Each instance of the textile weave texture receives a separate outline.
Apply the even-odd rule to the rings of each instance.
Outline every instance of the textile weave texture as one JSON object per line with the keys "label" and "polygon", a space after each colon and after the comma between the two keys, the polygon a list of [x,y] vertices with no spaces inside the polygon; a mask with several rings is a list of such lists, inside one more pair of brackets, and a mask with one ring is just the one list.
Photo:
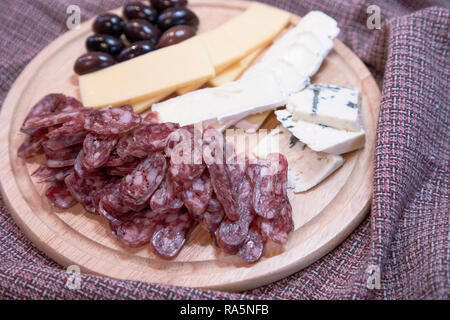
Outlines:
{"label": "textile weave texture", "polygon": [[[123,281],[92,275],[82,275],[80,290],[71,290],[65,287],[68,275],[64,269],[37,249],[18,228],[4,203],[0,199],[0,298],[7,299],[449,299],[449,246],[450,242],[449,215],[449,81],[450,77],[449,54],[450,13],[448,1],[411,1],[317,0],[265,0],[264,2],[303,16],[311,10],[320,10],[336,19],[341,29],[339,39],[352,49],[370,69],[382,90],[382,97],[376,142],[373,203],[370,213],[345,241],[331,252],[305,269],[277,282],[262,287],[236,294],[132,281]],[[82,22],[102,12],[124,5],[125,1],[87,0],[1,0],[0,8],[0,105],[4,102],[6,96],[15,79],[35,55],[58,36],[66,31],[67,7],[72,3],[81,7]],[[368,4],[379,5],[381,14],[381,30],[369,30],[366,26]],[[380,267],[381,288],[372,290],[367,288],[367,267],[373,265]]]}

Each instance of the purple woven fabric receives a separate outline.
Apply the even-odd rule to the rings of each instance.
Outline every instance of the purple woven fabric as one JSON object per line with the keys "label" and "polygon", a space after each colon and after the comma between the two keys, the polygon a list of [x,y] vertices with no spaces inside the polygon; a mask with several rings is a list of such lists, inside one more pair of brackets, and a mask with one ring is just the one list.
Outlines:
{"label": "purple woven fabric", "polygon": [[[277,282],[239,294],[234,294],[130,281],[122,281],[83,274],[80,291],[64,288],[68,277],[64,269],[34,247],[14,222],[3,201],[0,201],[0,298],[49,299],[256,299],[268,298],[285,299],[344,299],[348,298],[371,299],[450,299],[449,270],[450,241],[449,174],[450,142],[449,129],[449,54],[450,12],[447,1],[371,1],[381,8],[382,30],[369,30],[366,26],[368,2],[361,0],[316,1],[312,0],[266,0],[265,2],[301,15],[313,9],[321,10],[335,18],[341,29],[340,39],[354,51],[369,67],[382,89],[381,109],[377,133],[373,202],[371,213],[351,235],[333,251],[304,270]],[[66,31],[67,6],[75,2],[70,0],[1,0],[0,5],[0,103],[2,104],[10,87],[28,62],[41,50],[59,35]],[[125,1],[78,0],[83,20],[102,12],[122,5]],[[369,265],[380,267],[381,288],[372,290],[367,287]]]}

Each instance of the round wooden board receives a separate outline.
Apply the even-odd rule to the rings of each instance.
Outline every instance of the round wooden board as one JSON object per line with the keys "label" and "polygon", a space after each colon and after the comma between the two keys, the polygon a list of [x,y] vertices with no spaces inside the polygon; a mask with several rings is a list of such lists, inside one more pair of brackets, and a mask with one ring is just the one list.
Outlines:
{"label": "round wooden board", "polygon": [[[79,97],[77,79],[72,70],[74,60],[84,52],[84,42],[90,31],[91,20],[76,30],[68,32],[56,40],[39,54],[25,69],[12,87],[2,108],[0,121],[1,156],[0,179],[3,197],[17,223],[29,238],[43,251],[63,266],[79,265],[82,273],[91,273],[122,279],[147,281],[175,285],[231,291],[239,291],[256,287],[280,279],[309,265],[337,246],[362,221],[370,206],[372,191],[372,180],[375,132],[381,94],[371,74],[357,56],[339,41],[335,41],[335,46],[313,81],[359,88],[363,97],[362,120],[367,135],[365,148],[345,155],[345,165],[319,185],[307,192],[295,195],[290,194],[293,210],[295,229],[284,248],[269,247],[261,261],[252,265],[244,264],[238,257],[226,255],[212,245],[209,235],[200,228],[196,229],[177,258],[172,261],[165,261],[156,257],[147,246],[136,249],[124,248],[111,236],[109,226],[100,217],[86,214],[79,205],[66,212],[54,212],[49,206],[43,195],[44,186],[34,183],[29,175],[39,165],[35,162],[26,162],[16,156],[17,150],[25,136],[18,131],[30,107],[44,95],[53,92],[60,92]],[[215,1],[192,1],[190,6],[201,18],[201,31],[212,29],[246,9],[250,2],[229,0]],[[272,115],[263,125],[267,128],[275,127],[278,123]],[[297,23],[300,17],[293,17],[293,23]]]}

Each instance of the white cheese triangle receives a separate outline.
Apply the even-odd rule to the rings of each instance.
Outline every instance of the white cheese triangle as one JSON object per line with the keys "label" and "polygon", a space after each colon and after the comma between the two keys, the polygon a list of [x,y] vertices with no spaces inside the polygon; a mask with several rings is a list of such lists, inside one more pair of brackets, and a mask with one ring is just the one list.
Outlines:
{"label": "white cheese triangle", "polygon": [[286,129],[281,126],[273,130],[257,144],[253,151],[254,156],[258,158],[264,158],[269,154],[273,152],[278,152],[284,154],[288,161],[289,166],[288,173],[288,187],[294,189],[294,192],[303,192],[312,188],[321,182],[343,165],[344,161],[343,157],[339,155],[335,155],[313,151],[295,137]]}
{"label": "white cheese triangle", "polygon": [[340,130],[325,126],[300,120],[295,121],[291,118],[294,116],[285,109],[275,111],[276,117],[282,124],[286,128],[296,137],[312,149],[319,152],[324,152],[334,154],[342,154],[362,148],[365,143],[365,134],[363,130],[357,132],[353,132],[344,130]]}

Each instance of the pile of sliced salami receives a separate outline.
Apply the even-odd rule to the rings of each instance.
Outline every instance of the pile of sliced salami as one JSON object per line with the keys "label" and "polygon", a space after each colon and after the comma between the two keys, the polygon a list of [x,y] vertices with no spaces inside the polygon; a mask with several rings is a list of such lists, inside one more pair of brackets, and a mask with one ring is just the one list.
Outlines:
{"label": "pile of sliced salami", "polygon": [[49,94],[34,106],[25,120],[21,130],[28,135],[18,151],[19,157],[28,158],[44,154],[46,160],[32,175],[39,182],[49,183],[46,195],[57,209],[67,209],[79,203],[90,213],[103,215],[109,222],[112,232],[121,243],[131,247],[137,247],[150,243],[155,253],[166,259],[174,258],[180,251],[194,227],[199,224],[209,232],[216,245],[229,254],[236,254],[248,262],[255,262],[262,256],[267,239],[282,244],[287,241],[288,233],[293,230],[291,207],[286,194],[287,172],[287,160],[282,154],[270,154],[267,159],[249,163],[247,156],[234,154],[233,148],[226,144],[221,133],[211,128],[201,131],[191,126],[181,127],[174,123],[158,123],[157,114],[151,113],[144,118],[134,113],[131,107],[93,109],[85,108],[76,99],[59,94]]}

